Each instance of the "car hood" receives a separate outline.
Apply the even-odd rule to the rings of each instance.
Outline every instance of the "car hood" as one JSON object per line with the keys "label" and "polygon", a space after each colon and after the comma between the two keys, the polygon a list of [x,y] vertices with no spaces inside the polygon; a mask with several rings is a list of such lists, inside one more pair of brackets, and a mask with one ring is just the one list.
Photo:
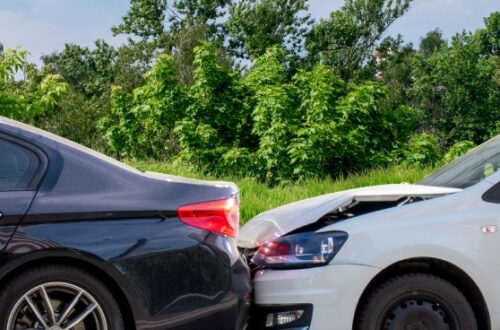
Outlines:
{"label": "car hood", "polygon": [[314,223],[327,214],[345,208],[355,202],[370,202],[397,201],[405,197],[409,197],[432,198],[457,192],[461,189],[408,184],[390,184],[353,189],[324,195],[299,201],[276,208],[260,214],[253,218],[242,227],[238,240],[238,247],[246,249],[251,249],[305,226]]}

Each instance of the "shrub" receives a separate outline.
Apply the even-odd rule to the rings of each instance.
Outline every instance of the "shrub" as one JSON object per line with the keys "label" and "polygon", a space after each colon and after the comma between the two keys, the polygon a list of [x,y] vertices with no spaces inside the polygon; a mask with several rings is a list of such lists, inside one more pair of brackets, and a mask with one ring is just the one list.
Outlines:
{"label": "shrub", "polygon": [[448,163],[456,159],[462,155],[468,152],[468,151],[476,146],[472,141],[460,141],[456,143],[446,152],[446,153],[444,157],[444,163]]}
{"label": "shrub", "polygon": [[[209,43],[204,43],[195,49],[194,82],[189,86],[178,85],[172,57],[160,56],[147,76],[145,85],[128,94],[119,88],[114,88],[112,94],[112,117],[105,119],[100,123],[110,147],[118,156],[143,159],[174,155],[175,145],[179,147],[178,159],[193,165],[206,173],[219,174],[228,172],[233,174],[246,173],[272,184],[284,183],[311,177],[337,176],[343,173],[368,167],[384,166],[394,159],[393,154],[405,144],[416,124],[417,112],[408,106],[395,106],[386,101],[387,89],[375,82],[348,85],[329,67],[318,65],[309,70],[299,70],[291,80],[287,79],[282,49],[273,46],[260,58],[255,61],[253,67],[245,75],[239,75],[217,62],[217,47]],[[421,150],[426,147],[418,139],[411,147],[414,157],[411,162],[432,163],[435,157]]]}
{"label": "shrub", "polygon": [[402,151],[405,158],[403,162],[409,165],[424,165],[424,166],[437,164],[441,161],[442,157],[442,153],[439,146],[438,141],[435,135],[428,133],[420,133],[412,137],[408,145],[406,150]]}
{"label": "shrub", "polygon": [[146,81],[145,85],[134,90],[132,96],[119,87],[113,87],[111,97],[111,116],[103,118],[99,125],[112,152],[118,157],[147,158],[161,159],[170,156],[175,152],[176,145],[172,132],[176,122],[183,117],[188,103],[186,93],[179,85],[176,78],[177,73],[171,56],[160,55],[151,70],[146,75]]}

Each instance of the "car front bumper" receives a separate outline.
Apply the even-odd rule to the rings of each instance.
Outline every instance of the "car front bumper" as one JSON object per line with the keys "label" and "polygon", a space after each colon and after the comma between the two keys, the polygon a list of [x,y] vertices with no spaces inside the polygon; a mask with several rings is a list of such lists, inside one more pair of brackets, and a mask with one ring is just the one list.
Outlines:
{"label": "car front bumper", "polygon": [[[375,267],[360,265],[330,265],[326,266],[306,269],[282,270],[262,270],[257,273],[254,280],[255,294],[255,306],[252,317],[254,321],[253,328],[258,329],[293,329],[310,330],[337,329],[341,330],[352,329],[356,308],[363,291],[380,270]],[[312,315],[310,323],[299,319],[295,322],[278,326],[265,326],[266,313],[281,311],[292,310],[312,304]],[[307,313],[303,314],[309,317]]]}

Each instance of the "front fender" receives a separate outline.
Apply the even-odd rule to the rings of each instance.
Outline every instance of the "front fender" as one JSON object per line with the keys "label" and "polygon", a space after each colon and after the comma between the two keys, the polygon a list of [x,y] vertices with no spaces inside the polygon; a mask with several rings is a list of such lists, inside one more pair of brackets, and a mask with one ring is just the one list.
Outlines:
{"label": "front fender", "polygon": [[403,231],[399,228],[390,229],[383,232],[377,231],[350,232],[348,240],[330,264],[335,265],[364,265],[375,267],[381,270],[374,278],[382,272],[392,266],[403,261],[414,259],[436,259],[445,261],[463,271],[478,287],[487,305],[491,320],[492,329],[500,329],[499,307],[500,302],[498,286],[497,272],[491,268],[498,263],[491,258],[493,254],[483,253],[491,250],[495,244],[497,237],[482,235],[477,225],[469,225],[442,226],[438,224],[433,226],[407,228]]}

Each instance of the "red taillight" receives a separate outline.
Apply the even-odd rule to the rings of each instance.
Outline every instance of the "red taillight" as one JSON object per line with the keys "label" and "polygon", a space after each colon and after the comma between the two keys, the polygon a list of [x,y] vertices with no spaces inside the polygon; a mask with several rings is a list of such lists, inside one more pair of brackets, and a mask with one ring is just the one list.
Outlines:
{"label": "red taillight", "polygon": [[186,224],[197,228],[213,232],[219,234],[234,237],[238,236],[239,228],[239,201],[235,198],[229,198],[231,199],[213,201],[186,205],[179,207],[177,212],[180,220]]}

